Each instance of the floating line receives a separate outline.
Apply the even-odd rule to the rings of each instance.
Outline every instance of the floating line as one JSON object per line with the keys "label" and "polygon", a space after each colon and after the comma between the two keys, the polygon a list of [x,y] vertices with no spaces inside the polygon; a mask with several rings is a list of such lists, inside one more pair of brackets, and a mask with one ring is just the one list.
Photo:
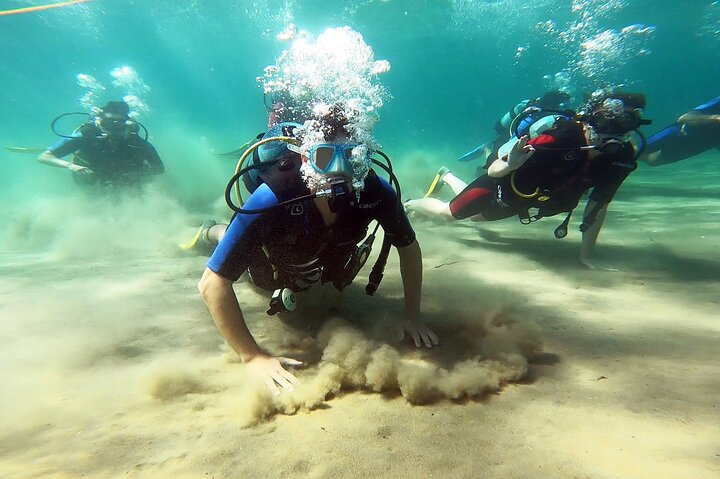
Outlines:
{"label": "floating line", "polygon": [[4,16],[17,14],[28,13],[37,11],[41,11],[50,9],[68,6],[75,4],[84,3],[91,1],[92,0],[72,0],[58,3],[43,5],[21,8],[9,10],[0,11],[0,16]]}

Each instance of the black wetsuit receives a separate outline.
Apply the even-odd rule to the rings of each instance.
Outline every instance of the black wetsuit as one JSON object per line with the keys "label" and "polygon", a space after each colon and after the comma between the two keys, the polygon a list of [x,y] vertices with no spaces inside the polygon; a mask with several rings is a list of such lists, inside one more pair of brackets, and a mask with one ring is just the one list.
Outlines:
{"label": "black wetsuit", "polygon": [[86,124],[81,127],[73,138],[65,138],[47,150],[59,159],[75,152],[73,163],[88,167],[93,171],[93,175],[74,174],[74,178],[80,183],[89,184],[124,186],[134,186],[140,183],[142,177],[164,173],[164,165],[153,145],[136,134],[132,134],[117,140],[107,137],[103,137],[101,129],[92,124]]}
{"label": "black wetsuit", "polygon": [[592,187],[591,199],[604,204],[609,203],[626,177],[637,167],[634,148],[628,142],[612,154],[602,153],[589,160],[588,150],[581,149],[586,143],[582,127],[578,122],[560,122],[560,124],[529,142],[537,151],[514,173],[497,179],[483,174],[450,202],[450,211],[455,218],[462,219],[478,214],[489,220],[497,220],[517,215],[526,216],[528,208],[539,208],[538,218],[573,210],[585,192]]}
{"label": "black wetsuit", "polygon": [[[415,234],[391,186],[372,171],[365,180],[365,187],[355,204],[347,204],[340,210],[333,226],[326,226],[312,199],[298,201],[257,214],[237,214],[229,225],[226,233],[207,263],[208,269],[234,282],[248,269],[254,284],[269,291],[284,287],[299,291],[318,281],[333,282],[342,279],[343,269],[348,260],[367,233],[368,225],[376,219],[395,247],[409,246],[415,239]],[[244,206],[248,210],[272,207],[285,200],[298,197],[309,192],[298,174],[296,179],[274,190],[266,183],[261,184],[252,194]]]}

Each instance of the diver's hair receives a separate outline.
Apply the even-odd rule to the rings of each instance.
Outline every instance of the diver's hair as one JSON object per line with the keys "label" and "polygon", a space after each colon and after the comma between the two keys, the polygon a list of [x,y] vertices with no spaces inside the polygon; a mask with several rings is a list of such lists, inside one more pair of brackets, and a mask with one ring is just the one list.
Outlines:
{"label": "diver's hair", "polygon": [[101,115],[118,115],[128,117],[130,112],[130,107],[126,102],[122,101],[109,101],[106,105],[101,108]]}
{"label": "diver's hair", "polygon": [[641,110],[645,109],[646,103],[645,95],[641,93],[627,93],[619,91],[610,91],[599,95],[594,96],[590,95],[586,95],[586,101],[587,103],[585,108],[588,113],[595,114],[603,112],[606,110],[605,103],[606,100],[618,100],[622,101],[625,111],[633,111],[637,109]]}
{"label": "diver's hair", "polygon": [[332,141],[342,136],[350,136],[350,133],[347,128],[349,122],[345,112],[345,105],[342,103],[335,103],[330,108],[328,112],[322,115],[317,118],[321,126],[320,128],[325,141]]}

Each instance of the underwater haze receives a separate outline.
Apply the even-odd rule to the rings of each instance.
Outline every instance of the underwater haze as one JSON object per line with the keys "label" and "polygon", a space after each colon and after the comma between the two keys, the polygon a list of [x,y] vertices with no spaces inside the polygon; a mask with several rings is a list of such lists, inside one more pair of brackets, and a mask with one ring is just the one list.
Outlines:
{"label": "underwater haze", "polygon": [[[681,114],[720,95],[720,2],[633,0],[247,0],[90,0],[74,3],[43,0],[0,0],[0,152],[0,385],[0,474],[3,478],[146,477],[271,477],[720,478],[720,253],[720,153],[716,148],[679,163],[651,169],[644,163],[627,178],[610,208],[597,251],[621,271],[589,271],[578,265],[579,220],[562,242],[554,239],[555,217],[527,227],[512,219],[489,223],[438,223],[412,218],[424,258],[423,317],[442,340],[439,348],[421,352],[395,338],[403,289],[394,252],[376,298],[364,295],[369,264],[340,299],[325,287],[303,301],[311,326],[287,323],[265,314],[268,298],[240,282],[249,327],[271,352],[305,360],[298,391],[277,398],[246,380],[244,369],[216,329],[196,288],[207,259],[179,248],[206,218],[227,221],[232,214],[223,197],[238,157],[228,154],[268,128],[264,94],[285,81],[281,73],[302,67],[328,81],[320,86],[330,98],[341,84],[358,94],[369,141],[390,156],[405,199],[422,197],[437,169],[444,165],[468,182],[473,179],[480,160],[464,163],[456,158],[494,137],[493,124],[519,101],[557,88],[570,94],[575,108],[593,91],[615,89],[646,94],[647,136],[675,121]],[[56,131],[68,135],[97,107],[125,97],[165,164],[166,173],[154,178],[142,195],[93,196],[80,189],[67,170],[40,164],[36,156],[61,139],[50,128],[57,116]],[[308,50],[287,51],[322,38],[347,47],[347,64]]]}

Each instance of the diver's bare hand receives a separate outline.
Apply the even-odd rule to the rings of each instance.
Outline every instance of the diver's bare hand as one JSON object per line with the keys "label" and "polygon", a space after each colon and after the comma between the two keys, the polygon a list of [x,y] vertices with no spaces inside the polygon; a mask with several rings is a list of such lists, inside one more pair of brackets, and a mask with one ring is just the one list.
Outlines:
{"label": "diver's bare hand", "polygon": [[70,169],[74,172],[82,175],[87,176],[94,174],[93,170],[87,167],[80,165],[71,163],[68,167]]}
{"label": "diver's bare hand", "polygon": [[439,345],[439,340],[437,336],[426,324],[419,320],[405,320],[401,326],[400,335],[400,340],[404,339],[405,333],[406,331],[411,336],[415,344],[415,346],[419,348],[423,346],[423,345],[428,348]]}
{"label": "diver's bare hand", "polygon": [[508,165],[513,170],[517,169],[525,163],[533,154],[536,150],[531,145],[527,145],[529,138],[526,134],[525,136],[520,137],[518,142],[513,146],[508,155]]}
{"label": "diver's bare hand", "polygon": [[282,366],[299,366],[303,364],[302,362],[291,358],[281,357],[275,357],[262,354],[258,354],[246,362],[246,366],[249,373],[262,381],[276,397],[280,394],[281,388],[290,392],[294,391],[294,385],[299,384],[299,380]]}

